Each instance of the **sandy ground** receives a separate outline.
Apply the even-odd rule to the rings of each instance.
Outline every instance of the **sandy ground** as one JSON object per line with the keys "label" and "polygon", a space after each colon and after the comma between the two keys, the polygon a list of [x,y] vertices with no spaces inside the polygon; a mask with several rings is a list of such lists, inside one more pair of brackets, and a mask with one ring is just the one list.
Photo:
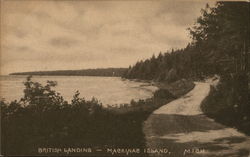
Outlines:
{"label": "sandy ground", "polygon": [[210,90],[210,85],[215,86],[219,81],[210,79],[205,82],[196,82],[195,88],[184,96],[169,103],[156,110],[145,122],[144,127],[144,131],[146,138],[148,148],[168,149],[169,153],[160,153],[155,152],[148,155],[153,156],[163,156],[180,157],[184,156],[195,157],[250,157],[250,137],[244,134],[239,132],[235,129],[224,126],[205,116],[200,109],[200,105],[202,101],[208,94]]}

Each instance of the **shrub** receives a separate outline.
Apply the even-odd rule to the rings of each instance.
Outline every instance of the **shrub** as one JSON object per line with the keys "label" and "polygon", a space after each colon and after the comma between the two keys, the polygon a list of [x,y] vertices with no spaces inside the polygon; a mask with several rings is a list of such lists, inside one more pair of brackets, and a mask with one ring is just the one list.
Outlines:
{"label": "shrub", "polygon": [[4,101],[0,101],[1,109],[2,137],[1,141],[2,145],[1,148],[4,155],[37,155],[37,147],[85,147],[89,146],[102,147],[137,147],[135,148],[145,147],[145,142],[144,135],[142,131],[142,125],[153,110],[171,100],[172,98],[167,97],[164,99],[169,93],[158,96],[157,94],[152,98],[145,100],[133,101],[132,99],[131,104],[123,105],[119,108],[115,107],[103,108],[101,103],[97,99],[87,100],[79,97],[80,93],[77,91],[70,103],[64,100],[62,96],[51,88],[56,87],[56,82],[52,81],[47,81],[47,84],[43,86],[39,83],[33,82],[29,76],[26,82],[24,82],[25,87],[24,92],[24,96],[18,101],[13,101],[9,103]]}
{"label": "shrub", "polygon": [[157,98],[163,99],[166,98],[174,99],[176,97],[166,89],[160,89],[158,90],[154,93],[154,97]]}

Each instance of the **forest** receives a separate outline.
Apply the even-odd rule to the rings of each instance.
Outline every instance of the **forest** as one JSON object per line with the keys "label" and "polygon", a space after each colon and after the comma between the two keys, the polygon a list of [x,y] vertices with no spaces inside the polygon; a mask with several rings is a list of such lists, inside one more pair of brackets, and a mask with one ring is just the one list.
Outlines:
{"label": "forest", "polygon": [[249,45],[249,3],[243,2],[218,2],[215,7],[211,7],[208,5],[203,9],[201,11],[201,16],[197,18],[197,20],[194,26],[188,29],[192,40],[185,48],[181,49],[171,50],[165,53],[161,53],[157,56],[154,55],[149,59],[139,61],[128,69],[122,77],[133,79],[135,78],[139,79],[165,81],[173,81],[179,78],[198,78],[196,79],[215,74],[237,74],[241,73],[247,76]]}
{"label": "forest", "polygon": [[188,28],[192,41],[184,49],[173,49],[169,52],[161,53],[157,56],[153,55],[150,59],[139,61],[134,65],[129,67],[122,77],[132,79],[139,79],[161,81],[169,83],[179,79],[184,78],[195,80],[202,80],[208,77],[216,74],[221,77],[220,83],[217,90],[213,89],[209,96],[202,105],[203,111],[209,116],[224,124],[235,127],[249,134],[250,130],[250,95],[249,82],[250,78],[249,65],[249,36],[250,32],[249,21],[250,3],[246,2],[219,2],[212,8],[207,4],[205,8],[201,10],[201,16],[197,18],[196,23],[190,28]]}

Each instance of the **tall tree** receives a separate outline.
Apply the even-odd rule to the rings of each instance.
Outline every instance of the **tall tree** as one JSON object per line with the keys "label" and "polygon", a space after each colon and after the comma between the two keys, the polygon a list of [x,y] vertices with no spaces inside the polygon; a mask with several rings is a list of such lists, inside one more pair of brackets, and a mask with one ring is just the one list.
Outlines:
{"label": "tall tree", "polygon": [[249,46],[249,36],[250,32],[249,21],[249,3],[245,2],[218,2],[215,7],[212,8],[207,5],[205,9],[202,10],[202,15],[197,19],[197,23],[193,28],[189,29],[192,36],[194,40],[193,41],[198,50],[204,53],[209,53],[213,52],[216,57],[215,57],[219,63],[223,62],[224,68],[225,70],[231,64],[235,63],[234,71],[242,70],[246,70],[247,64],[247,60],[242,58],[247,58],[247,53]]}

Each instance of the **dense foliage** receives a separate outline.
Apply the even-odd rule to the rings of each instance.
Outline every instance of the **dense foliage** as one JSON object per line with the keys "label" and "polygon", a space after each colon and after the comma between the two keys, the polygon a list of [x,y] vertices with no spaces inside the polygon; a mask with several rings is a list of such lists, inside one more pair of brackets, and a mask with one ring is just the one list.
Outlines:
{"label": "dense foliage", "polygon": [[222,75],[232,73],[246,73],[248,65],[249,39],[250,30],[249,21],[250,17],[249,12],[250,12],[249,7],[250,3],[244,2],[218,2],[215,7],[209,7],[207,4],[206,8],[201,10],[202,15],[197,20],[195,25],[189,29],[193,41],[186,46],[186,48],[174,50],[164,53],[160,53],[157,57],[154,55],[149,59],[137,62],[134,66],[130,67],[125,73],[123,77],[132,79],[136,78],[141,79],[151,80],[151,79],[163,81],[171,81],[176,80],[179,78],[201,78],[205,76],[216,74],[220,74]]}
{"label": "dense foliage", "polygon": [[202,110],[210,117],[215,119],[221,123],[225,124],[229,126],[234,127],[242,131],[248,135],[250,135],[250,99],[244,99],[244,97],[246,97],[250,98],[250,92],[246,91],[244,87],[247,84],[243,81],[242,80],[242,76],[238,76],[238,77],[231,78],[227,77],[222,77],[220,82],[217,87],[212,87],[209,96],[205,99],[201,105]]}
{"label": "dense foliage", "polygon": [[75,70],[65,70],[47,71],[43,71],[25,72],[12,73],[9,75],[45,75],[68,76],[117,76],[122,76],[124,72],[127,68],[99,68],[97,69],[93,69]]}
{"label": "dense foliage", "polygon": [[62,98],[53,88],[57,83],[49,80],[45,86],[32,81],[30,76],[25,83],[24,96],[18,101],[13,101],[9,103],[1,101],[1,150],[4,155],[38,155],[37,149],[47,147],[51,148],[84,147],[90,147],[94,148],[98,147],[103,148],[107,147],[136,148],[140,148],[145,147],[145,142],[144,135],[142,131],[142,127],[143,123],[153,110],[161,106],[174,99],[172,94],[165,90],[158,91],[153,98],[145,100],[134,101],[132,100],[130,104],[124,104],[119,107],[110,107],[106,108],[102,107],[102,104],[95,99],[89,101],[79,97],[80,92],[76,92],[70,104]]}

